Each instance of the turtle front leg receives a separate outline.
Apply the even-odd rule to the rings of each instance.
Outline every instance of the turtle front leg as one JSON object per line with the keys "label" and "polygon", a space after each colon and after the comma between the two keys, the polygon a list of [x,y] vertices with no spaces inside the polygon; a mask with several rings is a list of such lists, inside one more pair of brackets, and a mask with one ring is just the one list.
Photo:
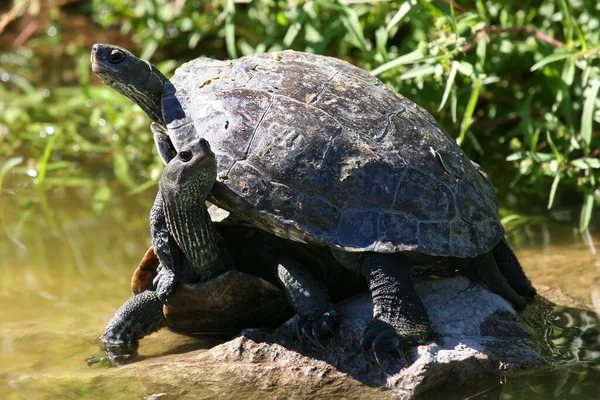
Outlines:
{"label": "turtle front leg", "polygon": [[[160,272],[160,276],[155,276],[153,283],[156,289],[156,295],[166,304],[168,295],[172,293],[177,284],[177,276],[182,277],[175,268],[180,264],[178,259],[180,251],[168,228],[164,206],[164,200],[161,191],[159,190],[150,213],[150,223],[152,242],[155,255],[162,265]],[[158,153],[165,165],[169,163],[177,154],[165,127],[159,124],[153,122],[150,126]]]}
{"label": "turtle front leg", "polygon": [[367,279],[373,302],[373,320],[368,325],[361,341],[361,347],[366,360],[369,361],[368,352],[372,349],[376,362],[383,368],[381,360],[381,353],[397,350],[401,351],[407,346],[425,343],[430,337],[433,331],[429,317],[423,304],[415,290],[410,276],[411,266],[397,255],[393,256],[375,253],[366,253],[363,263],[363,271]]}
{"label": "turtle front leg", "polygon": [[296,327],[296,332],[300,341],[302,342],[302,335],[312,343],[322,347],[319,341],[329,333],[335,334],[334,330],[338,317],[338,313],[325,288],[310,272],[302,268],[291,263],[287,263],[284,265],[279,263],[277,272],[278,278],[283,285],[287,296],[299,317]]}
{"label": "turtle front leg", "polygon": [[159,190],[150,213],[150,223],[152,242],[153,248],[156,256],[160,262],[161,267],[153,282],[156,291],[156,295],[163,303],[167,304],[167,298],[175,288],[177,284],[177,276],[176,266],[180,265],[180,251],[168,228],[164,208],[164,201],[162,195]]}
{"label": "turtle front leg", "polygon": [[[163,304],[154,291],[147,291],[133,297],[125,302],[113,316],[108,323],[104,333],[100,339],[105,350],[109,360],[115,365],[121,365],[130,362],[136,357],[140,339],[160,329],[165,323],[165,318],[163,312]],[[96,364],[102,361],[97,357],[93,356],[88,359],[88,365]]]}

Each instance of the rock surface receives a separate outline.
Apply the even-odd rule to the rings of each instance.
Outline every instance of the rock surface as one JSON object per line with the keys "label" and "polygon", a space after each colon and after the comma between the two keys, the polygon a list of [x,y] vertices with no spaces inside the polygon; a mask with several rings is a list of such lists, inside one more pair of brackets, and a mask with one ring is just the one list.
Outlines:
{"label": "rock surface", "polygon": [[[406,350],[409,366],[400,355],[387,355],[383,363],[387,376],[375,363],[369,367],[362,357],[359,342],[364,328],[372,314],[372,304],[368,293],[339,304],[342,315],[338,336],[327,340],[323,349],[308,342],[298,343],[293,327],[293,319],[274,332],[259,330],[248,330],[231,340],[206,350],[196,350],[182,354],[151,357],[130,365],[100,373],[109,375],[134,376],[143,384],[146,393],[160,394],[161,398],[231,398],[232,394],[239,398],[373,398],[409,398],[442,384],[533,369],[541,366],[544,343],[531,343],[535,340],[526,332],[532,330],[504,299],[461,277],[416,282],[416,288],[428,311],[439,337],[434,342]],[[150,338],[142,341],[141,354],[145,347]]]}

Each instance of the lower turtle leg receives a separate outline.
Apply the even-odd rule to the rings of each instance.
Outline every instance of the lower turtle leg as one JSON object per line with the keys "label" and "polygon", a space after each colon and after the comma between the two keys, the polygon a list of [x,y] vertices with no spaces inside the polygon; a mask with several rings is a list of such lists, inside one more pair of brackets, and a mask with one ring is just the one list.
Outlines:
{"label": "lower turtle leg", "polygon": [[536,290],[532,285],[530,281],[525,274],[522,267],[513,251],[504,238],[493,249],[493,254],[498,268],[508,283],[519,295],[527,297],[532,297],[536,295]]}
{"label": "lower turtle leg", "polygon": [[512,303],[516,310],[523,310],[528,305],[525,301],[511,286],[500,271],[496,263],[493,252],[491,251],[473,259],[468,265],[461,269],[461,273],[473,281],[480,282],[484,284],[491,290]]}
{"label": "lower turtle leg", "polygon": [[153,291],[146,291],[129,299],[124,303],[110,320],[101,339],[108,357],[111,362],[116,365],[124,364],[136,357],[140,339],[158,330],[164,325],[165,321],[163,313],[163,304]]}
{"label": "lower turtle leg", "polygon": [[333,333],[338,315],[336,309],[329,296],[324,286],[308,271],[300,267],[290,263],[279,264],[277,270],[278,278],[283,285],[287,296],[299,317],[296,329],[299,339],[302,340],[302,336],[306,337],[310,341],[320,346],[319,339],[328,334],[328,332]]}
{"label": "lower turtle leg", "polygon": [[360,345],[365,353],[370,349],[374,350],[375,356],[379,363],[378,353],[403,348],[407,346],[425,343],[433,332],[429,317],[423,304],[415,290],[410,276],[411,270],[411,265],[399,256],[374,253],[367,253],[364,257],[363,268],[372,296],[374,309],[373,316],[374,320],[368,325]]}

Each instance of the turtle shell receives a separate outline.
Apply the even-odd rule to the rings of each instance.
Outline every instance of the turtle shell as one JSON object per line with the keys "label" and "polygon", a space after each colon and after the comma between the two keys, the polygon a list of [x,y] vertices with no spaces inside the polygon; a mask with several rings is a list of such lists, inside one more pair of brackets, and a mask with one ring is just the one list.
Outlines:
{"label": "turtle shell", "polygon": [[252,223],[280,236],[302,242],[319,244],[347,251],[399,252],[412,251],[437,256],[472,257],[489,251],[505,234],[498,220],[498,208],[493,187],[429,113],[361,69],[338,59],[285,50],[279,53],[249,56],[229,61],[193,60],[181,66],[164,89],[163,112],[174,146],[178,149],[198,136],[206,138],[217,156],[218,180],[210,199],[220,206],[246,218]]}

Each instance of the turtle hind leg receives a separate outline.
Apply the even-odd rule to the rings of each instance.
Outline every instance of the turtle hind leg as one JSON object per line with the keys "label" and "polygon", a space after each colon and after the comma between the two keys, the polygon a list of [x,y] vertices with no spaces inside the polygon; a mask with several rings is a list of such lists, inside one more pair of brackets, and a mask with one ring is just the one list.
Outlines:
{"label": "turtle hind leg", "polygon": [[400,255],[393,256],[375,253],[366,253],[363,263],[363,269],[373,298],[373,321],[368,325],[361,341],[362,351],[366,358],[369,350],[373,350],[376,361],[380,364],[380,353],[395,350],[401,350],[407,346],[425,343],[433,333],[432,325],[424,305],[415,290],[411,278],[412,265]]}
{"label": "turtle hind leg", "polygon": [[[165,318],[163,312],[163,304],[156,295],[155,291],[146,291],[127,300],[119,309],[109,321],[104,333],[101,338],[102,343],[109,359],[113,364],[118,365],[126,364],[131,361],[136,357],[140,339],[161,328],[165,322]],[[88,363],[94,363],[94,360],[88,359]]]}
{"label": "turtle hind leg", "polygon": [[471,280],[485,284],[489,289],[512,303],[515,309],[522,310],[526,308],[527,303],[511,286],[500,271],[497,265],[492,250],[473,259],[461,268],[460,272]]}
{"label": "turtle hind leg", "polygon": [[329,334],[335,333],[335,326],[337,322],[338,314],[334,304],[331,301],[327,291],[320,281],[315,278],[309,271],[291,262],[286,262],[278,265],[277,270],[277,277],[284,287],[286,294],[294,309],[298,314],[299,319],[296,325],[296,333],[301,342],[303,337],[307,339],[312,343],[322,348],[320,340]]}
{"label": "turtle hind leg", "polygon": [[532,285],[530,281],[525,274],[522,267],[513,251],[504,238],[493,248],[493,254],[498,268],[508,283],[516,292],[522,296],[531,298],[536,295],[537,291]]}

